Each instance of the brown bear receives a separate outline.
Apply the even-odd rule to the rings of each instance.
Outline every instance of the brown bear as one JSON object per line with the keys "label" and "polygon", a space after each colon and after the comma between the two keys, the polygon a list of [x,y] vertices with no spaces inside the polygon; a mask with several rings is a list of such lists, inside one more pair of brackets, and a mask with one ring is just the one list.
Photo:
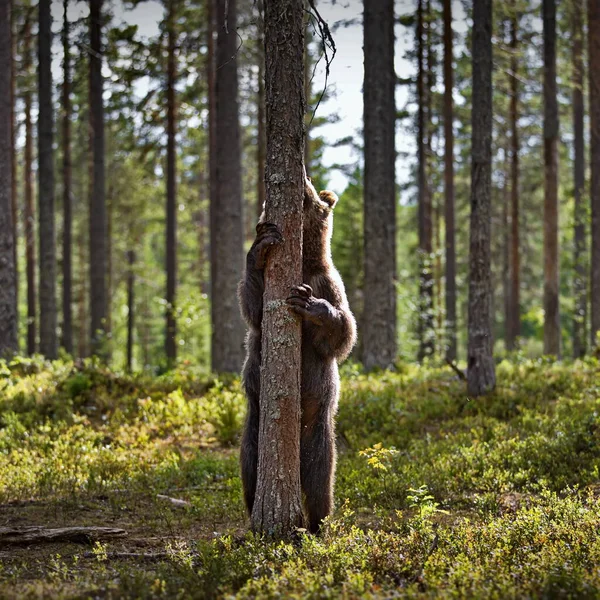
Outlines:
{"label": "brown bear", "polygon": [[[333,506],[333,489],[336,460],[334,421],[337,409],[339,390],[338,364],[348,356],[356,340],[356,324],[349,307],[343,283],[332,262],[330,246],[333,223],[333,209],[338,199],[332,191],[322,191],[319,195],[307,178],[305,188],[303,223],[303,284],[292,288],[286,304],[302,318],[301,439],[301,482],[308,527],[311,532],[316,532],[324,518],[331,513]],[[247,355],[242,374],[243,384],[248,402],[248,411],[241,447],[241,473],[247,510],[251,514],[256,490],[258,451],[261,344],[261,330],[264,284],[263,272],[267,254],[274,245],[281,242],[281,235],[276,225],[265,222],[264,212],[257,226],[257,236],[247,255],[246,271],[239,287],[241,312],[249,327],[246,341]]]}

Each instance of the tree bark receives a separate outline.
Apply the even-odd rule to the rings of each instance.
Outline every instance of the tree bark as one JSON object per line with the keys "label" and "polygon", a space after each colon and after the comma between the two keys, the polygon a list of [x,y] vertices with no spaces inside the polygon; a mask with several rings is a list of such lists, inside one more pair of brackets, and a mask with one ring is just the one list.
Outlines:
{"label": "tree bark", "polygon": [[19,329],[19,281],[18,248],[18,214],[17,169],[18,155],[16,145],[17,130],[16,113],[16,79],[15,64],[17,52],[17,36],[15,32],[16,13],[15,9],[16,5],[15,0],[11,0],[10,5],[11,10],[10,15],[11,51],[10,62],[11,86],[10,84],[11,98],[11,113],[10,117],[11,131],[11,197],[12,219],[13,241],[13,260],[15,272],[15,297],[17,328],[17,333]]}
{"label": "tree bark", "polygon": [[63,11],[64,9],[62,38],[64,55],[63,62],[63,174],[63,253],[62,267],[63,281],[62,285],[63,289],[62,305],[63,311],[62,345],[69,354],[73,354],[72,307],[72,176],[71,153],[71,104],[70,57],[69,23],[68,18],[68,0],[63,0]]}
{"label": "tree bark", "polygon": [[264,37],[264,4],[263,0],[258,0],[258,26],[259,38],[258,42],[259,48],[258,55],[258,75],[257,118],[258,122],[257,127],[257,218],[261,215],[266,197],[265,178],[266,144],[265,102],[265,84],[264,80],[265,74]]}
{"label": "tree bark", "polygon": [[300,465],[301,324],[289,311],[285,301],[291,287],[302,283],[302,226],[305,183],[303,166],[304,136],[303,36],[303,5],[296,0],[266,0],[265,6],[266,107],[267,119],[266,208],[267,221],[278,224],[285,242],[270,253],[265,270],[265,285],[262,326],[262,351],[257,486],[251,519],[253,530],[273,535],[289,535],[302,524]]}
{"label": "tree bark", "polygon": [[495,388],[495,369],[493,357],[492,317],[491,258],[490,236],[491,232],[491,152],[492,130],[492,0],[474,0],[472,56],[473,72],[471,198],[470,237],[468,352],[468,391],[470,395],[478,396]]}
{"label": "tree bark", "polygon": [[443,14],[444,26],[444,114],[445,160],[444,176],[445,186],[445,235],[446,257],[445,269],[446,281],[446,297],[445,295],[447,341],[446,358],[451,361],[457,360],[456,288],[455,216],[454,177],[453,88],[453,43],[452,20],[452,0],[444,0]]}
{"label": "tree bark", "polygon": [[131,250],[127,252],[128,271],[127,276],[127,304],[128,308],[127,329],[127,371],[132,373],[134,338],[134,328],[135,306],[134,302],[135,280],[134,266],[135,260],[135,252]]}
{"label": "tree bark", "polygon": [[573,288],[574,300],[573,337],[573,357],[577,359],[586,355],[587,289],[586,256],[586,213],[583,201],[583,197],[585,190],[585,158],[584,117],[585,113],[583,88],[584,83],[583,47],[584,43],[583,24],[583,2],[572,2],[572,37],[573,85],[572,99],[573,104],[574,158],[574,277]]}
{"label": "tree bark", "polygon": [[105,356],[107,351],[105,336],[107,309],[106,271],[107,259],[107,227],[105,181],[105,148],[102,65],[103,59],[102,34],[102,0],[90,0],[90,39],[91,51],[89,56],[90,122],[90,143],[92,154],[92,186],[90,202],[89,244],[90,262],[90,305],[91,321],[90,336],[93,354]]}
{"label": "tree bark", "polygon": [[544,213],[544,353],[560,357],[559,275],[558,254],[558,138],[559,129],[556,76],[556,9],[555,0],[543,0],[544,73],[544,156],[545,178]]}
{"label": "tree bark", "polygon": [[0,356],[8,356],[16,352],[18,346],[16,292],[16,277],[13,230],[14,226],[12,214],[12,157],[14,150],[12,143],[12,52],[11,17],[12,9],[10,0],[0,0]]}
{"label": "tree bark", "polygon": [[216,144],[216,203],[211,206],[211,244],[213,249],[212,314],[213,329],[211,349],[213,370],[217,372],[239,372],[242,366],[244,330],[237,300],[237,286],[242,274],[243,258],[243,239],[240,132],[239,121],[237,60],[238,45],[237,28],[237,0],[218,0],[217,25],[218,30],[216,54],[216,122],[215,126]]}
{"label": "tree bark", "polygon": [[27,352],[31,357],[36,351],[36,340],[37,336],[36,321],[36,314],[37,300],[35,275],[36,271],[35,246],[35,222],[32,177],[33,147],[32,107],[31,76],[31,14],[27,12],[24,29],[23,70],[26,76],[26,85],[23,93],[25,134],[24,161],[24,234],[26,249],[27,306]]}
{"label": "tree bark", "polygon": [[39,103],[38,130],[38,164],[39,268],[40,337],[40,353],[50,359],[58,358],[56,288],[56,253],[55,230],[53,126],[52,74],[51,70],[52,52],[52,31],[51,0],[39,0],[38,67]]}
{"label": "tree bark", "polygon": [[177,350],[176,345],[176,322],[175,313],[176,291],[176,257],[177,253],[176,242],[176,151],[175,147],[176,113],[175,85],[176,81],[176,60],[175,51],[176,43],[175,18],[175,0],[168,0],[168,56],[167,79],[167,170],[166,226],[166,276],[167,280],[166,299],[166,332],[165,347],[168,364],[172,367],[176,359]]}
{"label": "tree bark", "polygon": [[365,293],[363,325],[363,362],[366,369],[387,368],[393,365],[396,357],[396,239],[395,146],[395,89],[394,50],[394,0],[381,0],[377,2],[366,0],[364,4],[364,148],[365,164],[364,187],[364,224],[365,238],[364,245]]}
{"label": "tree bark", "polygon": [[520,150],[518,126],[519,113],[518,102],[519,97],[518,62],[518,46],[517,29],[518,15],[514,12],[516,8],[513,0],[513,12],[510,25],[511,31],[510,49],[511,53],[510,66],[510,85],[511,89],[510,106],[511,141],[511,164],[510,168],[511,186],[511,206],[510,265],[510,288],[508,315],[507,346],[508,350],[514,350],[517,338],[521,335],[520,310],[520,244],[519,221],[520,216],[519,203],[519,154]]}
{"label": "tree bark", "polygon": [[591,137],[591,213],[592,217],[591,226],[592,230],[591,241],[591,268],[590,272],[591,292],[591,326],[590,330],[592,348],[598,347],[599,341],[597,336],[600,329],[600,2],[596,0],[588,1],[589,53],[590,107]]}
{"label": "tree bark", "polygon": [[208,116],[209,162],[209,241],[210,263],[210,278],[209,295],[211,299],[211,322],[214,323],[213,290],[216,276],[215,272],[217,259],[216,254],[216,245],[213,240],[217,225],[216,222],[218,206],[217,189],[217,179],[216,114],[216,67],[215,44],[216,22],[216,0],[207,0],[208,25],[207,30],[207,76]]}

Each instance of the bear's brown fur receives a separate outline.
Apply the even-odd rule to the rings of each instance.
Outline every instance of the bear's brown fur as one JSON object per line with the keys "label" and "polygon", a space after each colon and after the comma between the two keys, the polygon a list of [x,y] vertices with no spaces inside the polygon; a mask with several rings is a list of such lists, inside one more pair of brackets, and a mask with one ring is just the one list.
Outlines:
{"label": "bear's brown fur", "polygon": [[[332,262],[330,246],[332,231],[333,210],[338,198],[332,191],[322,191],[319,195],[307,178],[305,189],[303,223],[303,284],[292,289],[287,300],[289,307],[302,317],[302,369],[301,392],[302,417],[301,426],[301,482],[309,531],[316,532],[324,518],[331,513],[333,506],[333,489],[336,459],[334,423],[339,393],[338,364],[348,356],[356,340],[356,325],[348,304],[343,283]],[[241,446],[241,468],[246,506],[251,514],[256,488],[258,449],[262,309],[264,286],[263,271],[268,250],[281,241],[281,235],[276,226],[265,222],[264,213],[257,226],[257,237],[248,254],[245,275],[239,286],[239,293],[241,310],[249,328],[246,341],[247,355],[243,370],[243,384],[248,401],[248,413]]]}

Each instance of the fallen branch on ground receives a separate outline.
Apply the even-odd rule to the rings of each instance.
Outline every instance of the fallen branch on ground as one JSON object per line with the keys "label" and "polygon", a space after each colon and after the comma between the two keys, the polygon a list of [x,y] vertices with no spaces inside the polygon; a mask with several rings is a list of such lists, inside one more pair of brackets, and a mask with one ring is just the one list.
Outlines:
{"label": "fallen branch on ground", "polygon": [[0,546],[63,542],[82,543],[90,543],[97,540],[126,536],[128,534],[124,529],[108,527],[81,526],[57,528],[49,528],[37,526],[28,526],[15,528],[5,527],[0,527]]}

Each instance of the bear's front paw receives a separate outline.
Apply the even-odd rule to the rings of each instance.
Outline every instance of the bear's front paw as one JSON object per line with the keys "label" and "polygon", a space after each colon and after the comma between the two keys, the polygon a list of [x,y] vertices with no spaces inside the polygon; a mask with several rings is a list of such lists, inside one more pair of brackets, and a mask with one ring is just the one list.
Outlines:
{"label": "bear's front paw", "polygon": [[249,255],[253,260],[254,267],[261,270],[264,268],[268,254],[273,247],[283,242],[283,237],[277,225],[270,223],[259,223],[256,228],[257,236],[250,250]]}
{"label": "bear's front paw", "polygon": [[312,294],[312,288],[306,284],[292,287],[290,294],[286,300],[287,303],[294,312],[299,315],[317,325],[322,325],[331,313],[331,306],[326,300],[315,298]]}

